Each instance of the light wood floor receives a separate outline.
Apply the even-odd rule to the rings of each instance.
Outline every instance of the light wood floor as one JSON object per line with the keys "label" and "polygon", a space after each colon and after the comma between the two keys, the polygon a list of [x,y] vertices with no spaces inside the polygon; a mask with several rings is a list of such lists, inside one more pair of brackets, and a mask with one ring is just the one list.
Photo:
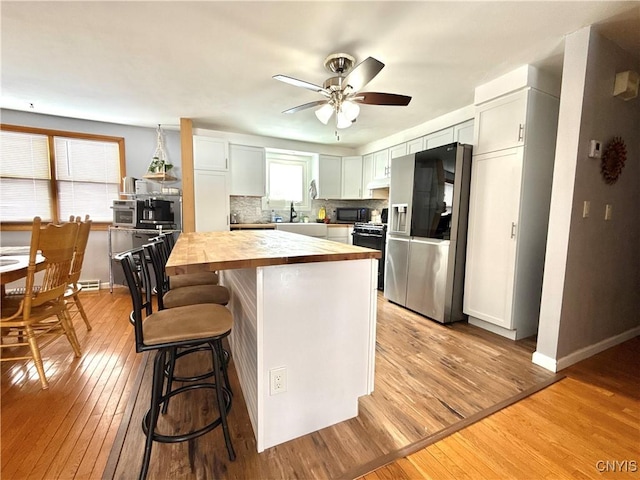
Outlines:
{"label": "light wood floor", "polygon": [[[245,458],[230,465],[223,454],[205,453],[196,460],[212,464],[217,478],[336,478],[351,468],[345,461],[326,454],[335,445],[347,453],[346,458],[362,457],[364,463],[412,443],[449,424],[474,413],[552,377],[549,373],[529,363],[534,344],[530,342],[510,342],[462,323],[444,326],[425,320],[379,298],[376,390],[372,396],[362,399],[359,416],[344,435],[331,428],[269,450],[251,460]],[[131,327],[126,319],[131,305],[125,290],[118,290],[112,295],[106,292],[82,295],[94,329],[88,333],[80,320],[75,324],[84,355],[76,360],[63,338],[43,351],[50,385],[48,392],[41,390],[36,372],[30,362],[3,363],[1,379],[1,478],[6,479],[101,478],[122,418],[126,416],[128,403],[143,356],[135,353]],[[241,394],[236,393],[232,414],[236,416],[231,424],[236,451],[255,449],[251,426],[240,415],[243,409]],[[417,466],[402,477],[396,467],[390,466],[373,474],[376,478],[429,478]],[[180,466],[185,456],[178,445],[173,445],[168,459],[176,465],[167,472],[165,478],[190,475]],[[638,380],[636,368],[632,375],[597,385],[596,391],[615,392]],[[597,371],[589,367],[582,374],[583,383],[592,384],[614,377],[614,373]],[[386,428],[377,436],[367,436],[367,427],[377,422]],[[263,475],[259,462],[276,465],[277,474]],[[310,465],[305,458],[318,451],[323,460]],[[635,413],[635,427],[637,432],[637,394],[633,406],[625,408]],[[572,395],[562,392],[552,400],[565,402]],[[135,477],[138,471],[134,466],[123,478]],[[570,421],[584,417],[579,408]],[[539,416],[543,415],[536,406],[529,408]],[[554,418],[550,423],[563,422],[565,418]],[[217,430],[201,439],[218,436]],[[498,469],[489,465],[485,473]],[[459,457],[454,464],[464,465]],[[399,462],[409,466],[410,459]],[[210,472],[199,477],[211,478]],[[399,409],[398,402],[407,402]]]}
{"label": "light wood floor", "polygon": [[[268,479],[293,478],[353,478],[360,467],[474,415],[554,376],[531,363],[532,342],[515,343],[462,323],[444,326],[397,307],[379,296],[375,389],[373,394],[360,399],[358,417],[257,453],[253,431],[232,362],[230,366],[230,378],[235,391],[233,407],[229,417],[237,460],[228,462],[220,429],[197,439],[195,471],[191,472],[187,459],[187,445],[154,444],[149,475],[154,479],[187,478]],[[117,464],[105,474],[106,478],[124,479],[141,467],[143,437],[140,422],[149,405],[149,373],[145,374]],[[201,426],[218,414],[210,407],[214,401],[200,393],[190,398],[188,393],[171,401],[168,413],[161,418],[161,431],[168,433],[191,426]],[[197,370],[201,364],[192,356],[184,359],[182,365]],[[208,365],[209,357],[205,355],[204,360]]]}
{"label": "light wood floor", "polygon": [[447,437],[364,476],[359,480],[408,479],[511,479],[640,478],[640,336],[564,370],[567,377],[539,392]]}

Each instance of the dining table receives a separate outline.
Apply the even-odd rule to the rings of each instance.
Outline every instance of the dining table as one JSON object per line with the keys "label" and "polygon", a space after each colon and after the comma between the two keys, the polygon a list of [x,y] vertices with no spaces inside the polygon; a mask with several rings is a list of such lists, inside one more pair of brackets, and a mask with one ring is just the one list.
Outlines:
{"label": "dining table", "polygon": [[[9,247],[0,247],[0,282],[2,290],[1,294],[4,295],[5,285],[12,282],[19,280],[27,276],[29,260],[29,246],[13,246]],[[36,254],[36,271],[41,271],[45,266],[45,259],[41,254]]]}

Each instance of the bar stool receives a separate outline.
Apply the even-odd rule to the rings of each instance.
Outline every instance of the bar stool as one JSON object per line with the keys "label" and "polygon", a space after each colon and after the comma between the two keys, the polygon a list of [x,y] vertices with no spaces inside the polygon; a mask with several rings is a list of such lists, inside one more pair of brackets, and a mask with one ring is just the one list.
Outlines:
{"label": "bar stool", "polygon": [[[147,477],[153,442],[172,443],[189,441],[189,459],[192,470],[195,456],[193,440],[209,432],[218,426],[222,427],[229,459],[235,461],[235,453],[231,441],[227,418],[231,405],[231,394],[223,384],[221,359],[222,339],[230,334],[233,323],[233,319],[229,310],[219,304],[204,304],[179,307],[150,313],[150,302],[143,298],[142,290],[149,279],[148,267],[143,247],[116,255],[115,259],[121,264],[132,299],[133,309],[131,316],[134,328],[137,353],[155,350],[150,407],[143,420],[142,427],[146,437],[144,456],[139,478],[143,480]],[[214,389],[216,393],[219,417],[208,424],[190,432],[172,435],[159,434],[156,430],[160,410],[171,397],[197,389]],[[163,393],[166,358],[170,350],[179,347],[207,344],[215,353],[213,357],[215,383],[194,383]],[[142,318],[144,309],[146,317]]]}
{"label": "bar stool", "polygon": [[174,281],[171,289],[169,278],[166,274],[165,268],[167,259],[164,253],[164,241],[156,237],[143,246],[147,255],[150,259],[155,273],[156,287],[158,298],[158,307],[161,311],[166,308],[172,308],[180,306],[203,303],[214,303],[224,305],[228,303],[230,297],[229,291],[226,287],[215,284],[200,284],[180,287],[176,287]]}
{"label": "bar stool", "polygon": [[[162,253],[163,242],[156,237],[155,241],[144,245],[145,257],[149,258],[153,267],[155,275],[158,309],[163,310],[191,305],[212,303],[226,306],[230,297],[229,291],[226,287],[217,285],[196,285],[166,290],[168,283],[168,278],[166,274],[164,257]],[[168,363],[166,367],[167,385],[167,393],[171,390],[173,381],[188,382],[201,381],[213,375],[213,371],[187,377],[183,376],[174,377],[175,364],[178,359],[190,354],[209,349],[207,345],[188,346],[180,349],[176,348],[170,349]],[[223,367],[222,371],[226,388],[232,393],[227,370],[230,359],[230,353],[223,347],[221,359]],[[167,413],[168,401],[163,405],[163,413]],[[216,353],[211,351],[212,357]]]}
{"label": "bar stool", "polygon": [[[170,277],[167,277],[168,284],[167,289],[183,288],[183,287],[203,285],[218,285],[219,281],[219,275],[215,272],[199,272],[197,273],[183,274]],[[160,254],[162,255],[164,265],[166,265],[168,258],[175,244],[175,240],[172,234],[162,233],[156,237],[150,239],[151,243],[158,240],[162,241],[162,247],[159,247]]]}

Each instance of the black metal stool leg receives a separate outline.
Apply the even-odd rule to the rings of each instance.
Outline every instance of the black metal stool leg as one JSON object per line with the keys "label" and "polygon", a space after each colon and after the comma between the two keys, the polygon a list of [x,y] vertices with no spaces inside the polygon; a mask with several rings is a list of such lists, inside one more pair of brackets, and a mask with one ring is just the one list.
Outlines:
{"label": "black metal stool leg", "polygon": [[[166,349],[157,351],[154,361],[152,388],[151,406],[148,427],[146,433],[145,449],[141,471],[139,476],[140,480],[145,480],[148,473],[152,447],[155,431],[160,410],[160,402],[162,398],[162,392],[164,381],[164,367],[166,355]],[[144,419],[143,421],[143,431],[144,429]]]}
{"label": "black metal stool leg", "polygon": [[167,374],[167,384],[165,396],[167,397],[163,405],[162,410],[163,415],[167,413],[169,401],[170,400],[169,395],[172,390],[175,365],[176,359],[176,355],[177,349],[174,347],[172,347],[169,352],[169,364]]}
{"label": "black metal stool leg", "polygon": [[[222,386],[221,369],[222,367],[220,359],[222,346],[222,341],[219,339],[210,343],[216,352],[213,356],[214,364],[214,370],[216,390],[219,411],[226,445],[230,460],[234,461],[236,456],[231,441],[227,418],[227,407],[225,404],[224,389]],[[232,400],[230,396],[228,400]]]}

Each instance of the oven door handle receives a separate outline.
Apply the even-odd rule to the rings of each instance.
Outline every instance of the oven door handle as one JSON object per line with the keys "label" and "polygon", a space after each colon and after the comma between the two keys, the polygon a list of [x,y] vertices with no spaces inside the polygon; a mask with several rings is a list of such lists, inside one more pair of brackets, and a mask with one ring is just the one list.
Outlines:
{"label": "oven door handle", "polygon": [[382,239],[383,237],[383,235],[375,234],[364,233],[358,232],[354,232],[353,231],[352,236],[369,237],[379,238]]}

